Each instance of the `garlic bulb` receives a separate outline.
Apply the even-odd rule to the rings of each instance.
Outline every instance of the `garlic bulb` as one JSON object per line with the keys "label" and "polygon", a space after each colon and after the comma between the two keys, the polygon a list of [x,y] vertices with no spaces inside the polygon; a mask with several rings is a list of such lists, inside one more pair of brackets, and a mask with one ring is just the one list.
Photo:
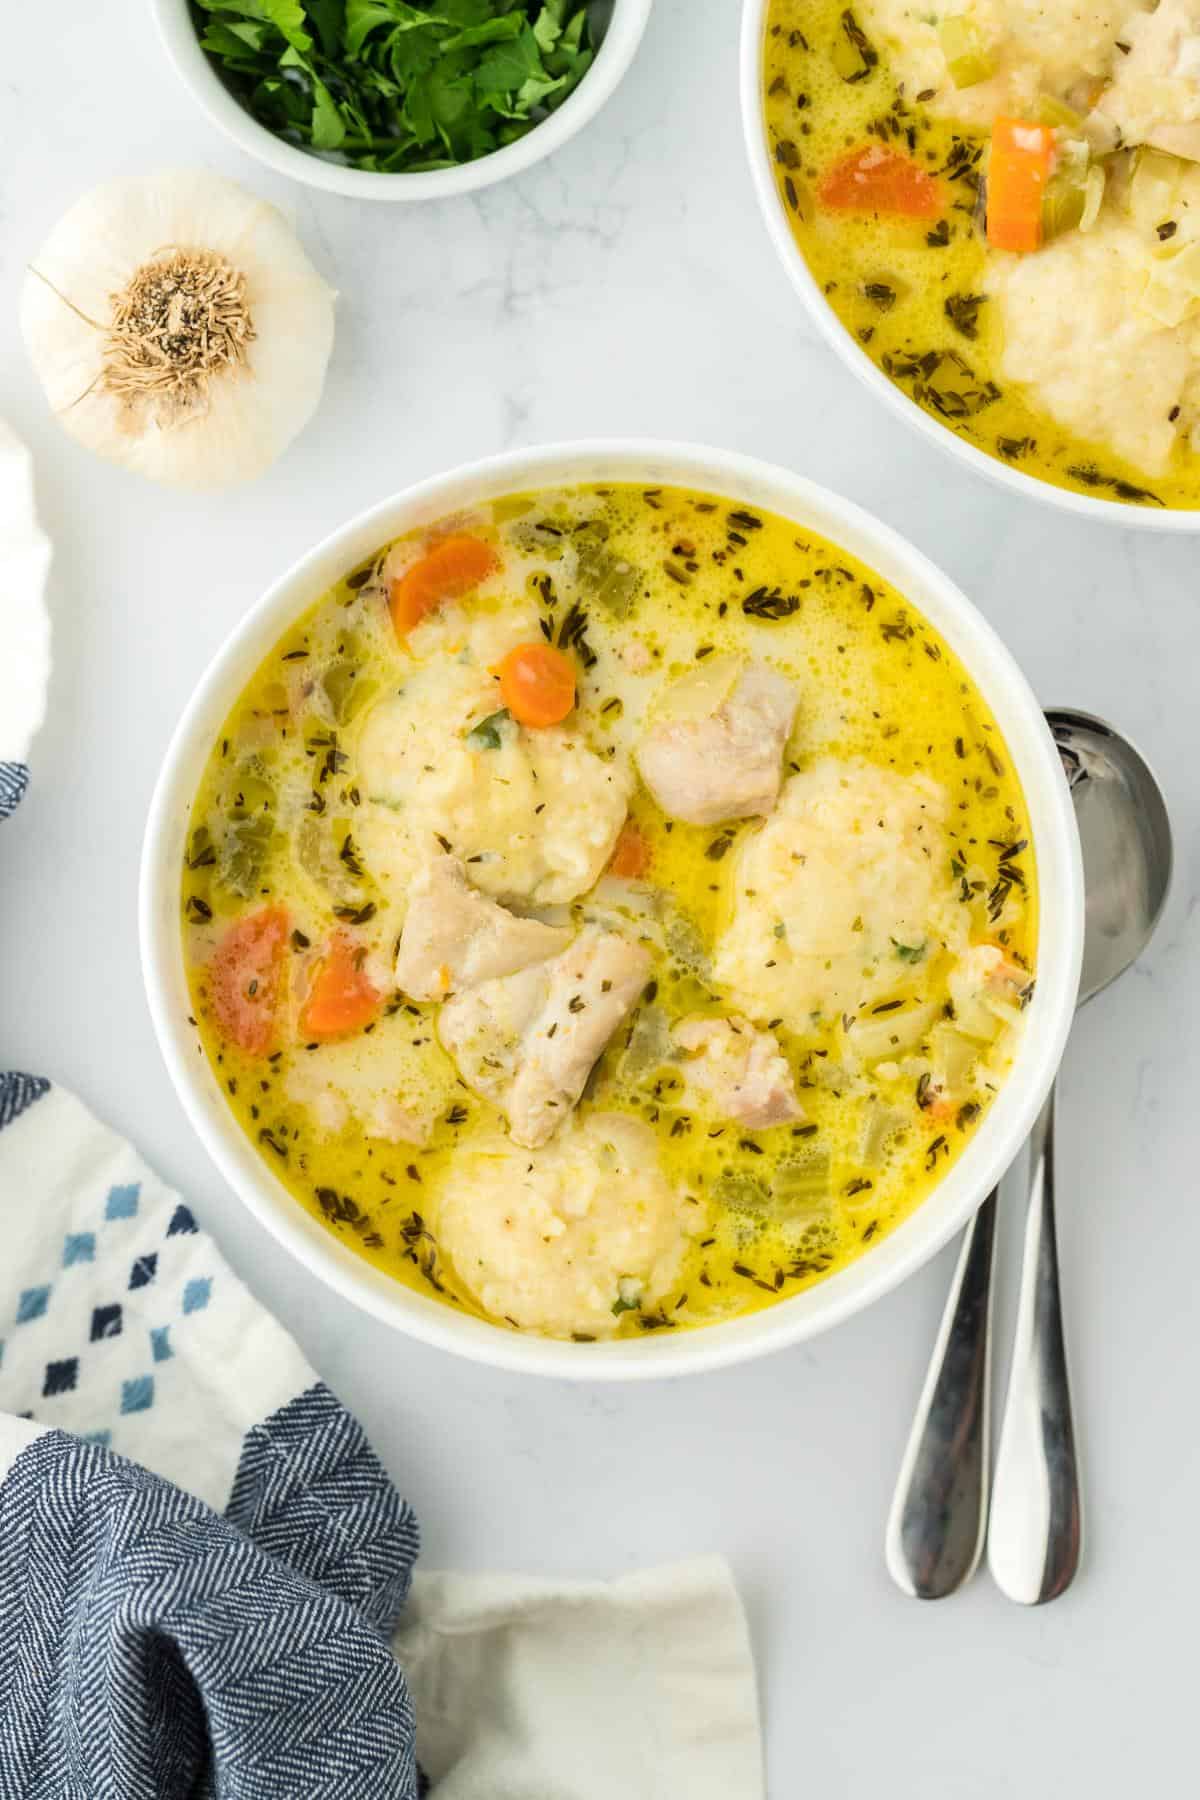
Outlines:
{"label": "garlic bulb", "polygon": [[155,480],[199,489],[255,477],[267,468],[310,418],[319,400],[332,343],[334,293],[321,279],[279,211],[225,179],[200,171],[175,171],[108,183],[79,199],[54,229],[26,274],[20,318],[28,351],[54,412],[65,429],[89,449]]}

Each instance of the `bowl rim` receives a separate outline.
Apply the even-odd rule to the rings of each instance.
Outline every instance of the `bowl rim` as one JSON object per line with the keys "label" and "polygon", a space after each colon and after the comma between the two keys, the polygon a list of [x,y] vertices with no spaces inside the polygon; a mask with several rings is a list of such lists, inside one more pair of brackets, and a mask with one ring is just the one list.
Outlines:
{"label": "bowl rim", "polygon": [[251,157],[280,174],[313,188],[353,198],[406,203],[451,198],[483,189],[534,166],[582,129],[610,98],[632,63],[649,19],[654,0],[615,0],[611,21],[591,67],[563,104],[522,138],[474,161],[447,169],[395,174],[346,168],[283,141],[255,119],[230,92],[201,46],[190,12],[189,0],[150,0],[162,43],[180,80],[209,119]]}
{"label": "bowl rim", "polygon": [[792,232],[773,174],[761,90],[761,55],[770,0],[743,0],[739,68],[743,134],[757,198],[769,235],[786,272],[822,337],[846,366],[892,412],[953,458],[1009,493],[1031,497],[1058,510],[1107,525],[1148,532],[1185,533],[1200,531],[1200,507],[1190,509],[1137,507],[1059,487],[992,457],[936,420],[889,379],[837,317],[812,274]]}
{"label": "bowl rim", "polygon": [[[149,1009],[164,1060],[186,1113],[218,1169],[253,1216],[318,1279],[384,1322],[426,1343],[502,1370],[589,1381],[659,1378],[727,1366],[805,1340],[872,1304],[933,1256],[963,1225],[1020,1150],[1057,1071],[1074,1010],[1083,944],[1083,881],[1079,841],[1065,776],[1039,704],[1011,654],[984,617],[921,551],[855,504],[782,467],[703,445],[637,439],[571,441],[509,451],[424,479],[368,507],[306,552],[254,603],[209,661],[172,733],[148,811],[139,878],[139,938]],[[342,574],[391,538],[481,499],[524,488],[608,479],[694,486],[781,512],[841,543],[903,592],[957,652],[995,713],[1024,789],[1039,870],[1039,979],[1012,1070],[976,1133],[922,1204],[868,1253],[817,1285],[762,1311],[692,1331],[583,1346],[505,1330],[409,1289],[350,1251],[290,1195],[237,1125],[191,1024],[179,916],[179,869],[199,776],[234,697],[289,624]]]}

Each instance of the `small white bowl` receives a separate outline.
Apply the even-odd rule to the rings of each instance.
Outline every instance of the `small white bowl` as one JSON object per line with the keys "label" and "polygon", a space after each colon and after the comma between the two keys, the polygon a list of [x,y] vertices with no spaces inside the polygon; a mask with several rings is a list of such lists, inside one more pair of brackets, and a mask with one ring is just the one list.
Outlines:
{"label": "small white bowl", "polygon": [[772,0],[744,0],[740,52],[740,80],[743,130],[754,183],[770,237],[789,276],[819,331],[846,365],[885,405],[953,458],[1012,493],[1030,496],[1061,510],[1110,525],[1157,532],[1184,533],[1200,531],[1200,509],[1184,510],[1138,506],[1086,495],[1055,486],[983,452],[929,414],[886,375],[838,318],[811,272],[792,231],[774,174],[762,95],[762,55],[767,16]]}
{"label": "small white bowl", "polygon": [[[1075,1004],[1082,948],[1082,870],[1073,810],[1057,752],[1037,701],[1011,655],[963,594],[916,549],[858,507],[787,471],[737,455],[693,446],[634,441],[582,443],[511,452],[424,482],[370,508],[302,557],[249,612],[206,670],[172,738],[149,811],[140,878],[140,929],[144,976],[158,1040],[184,1107],[222,1174],[258,1220],[318,1278],[377,1318],[423,1341],[500,1368],[559,1377],[614,1380],[683,1374],[731,1364],[810,1337],[869,1305],[928,1260],[962,1225],[1016,1155],[1047,1093],[1061,1057]],[[403,1286],[360,1258],[308,1213],[267,1167],[235,1120],[192,1024],[182,948],[179,883],[193,800],[211,748],[232,703],[281,635],[335,581],[389,540],[455,511],[513,491],[591,480],[691,486],[784,515],[861,559],[900,591],[959,655],[993,712],[1023,787],[1037,862],[1040,899],[1038,978],[1011,1074],[969,1144],[923,1204],[903,1224],[848,1268],[758,1314],[701,1329],[584,1346],[523,1335],[475,1318]]]}
{"label": "small white bowl", "polygon": [[151,0],[163,43],[183,83],[208,117],[246,153],[277,172],[313,187],[359,199],[411,201],[444,199],[466,194],[520,173],[553,152],[589,122],[615,90],[633,60],[648,21],[653,0],[615,0],[613,16],[590,69],[562,105],[522,138],[472,162],[441,170],[388,174],[348,168],[283,141],[255,119],[225,86],[216,66],[202,49],[188,0]]}

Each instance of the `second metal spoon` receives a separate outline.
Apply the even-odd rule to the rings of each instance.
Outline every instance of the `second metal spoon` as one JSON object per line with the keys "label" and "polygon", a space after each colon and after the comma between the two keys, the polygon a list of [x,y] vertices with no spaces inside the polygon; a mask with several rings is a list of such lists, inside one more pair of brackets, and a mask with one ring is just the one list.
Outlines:
{"label": "second metal spoon", "polygon": [[[992,1499],[989,1563],[1000,1587],[1013,1599],[1034,1604],[1061,1594],[1076,1572],[1081,1542],[1081,1509],[1059,1295],[1054,1215],[1053,1089],[1031,1136],[1030,1195],[1016,1342]],[[993,1191],[969,1226],[903,1462],[887,1528],[886,1553],[890,1573],[905,1592],[920,1598],[943,1598],[963,1584],[976,1568],[987,1531],[990,1436],[991,1289],[996,1197]],[[1173,856],[1170,826],[1160,787],[1139,753],[1109,725],[1091,715],[1063,710],[1047,713],[1071,789],[1083,848],[1086,918],[1081,1005],[1135,962],[1154,932],[1169,890]]]}

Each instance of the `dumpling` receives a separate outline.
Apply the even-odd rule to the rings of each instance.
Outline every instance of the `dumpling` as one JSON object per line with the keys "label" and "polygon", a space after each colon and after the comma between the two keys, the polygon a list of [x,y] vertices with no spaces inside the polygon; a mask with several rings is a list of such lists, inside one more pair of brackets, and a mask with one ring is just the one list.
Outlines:
{"label": "dumpling", "polygon": [[921,965],[942,946],[962,947],[968,932],[967,910],[958,901],[945,827],[947,804],[943,788],[923,775],[906,776],[861,760],[822,759],[786,783],[777,809],[761,829],[743,841],[733,871],[732,918],[715,946],[714,975],[744,1012],[759,1023],[779,1017],[800,1030],[816,1017],[828,1020],[886,998],[910,984]]}
{"label": "dumpling", "polygon": [[500,900],[546,905],[568,902],[589,889],[603,872],[625,819],[633,781],[627,759],[602,757],[570,724],[527,731],[501,710],[496,682],[486,671],[451,663],[424,666],[399,695],[378,704],[366,718],[356,752],[360,781],[373,816],[357,822],[364,855],[374,878],[398,900],[409,878],[439,845],[462,860],[474,886]]}
{"label": "dumpling", "polygon": [[454,1159],[437,1200],[436,1236],[460,1282],[488,1313],[518,1327],[561,1338],[611,1336],[622,1313],[638,1306],[648,1311],[677,1284],[690,1239],[702,1230],[706,1214],[695,1200],[676,1192],[660,1169],[654,1131],[643,1122],[622,1114],[594,1114],[583,1122],[575,1121],[550,1144],[537,1151],[522,1150],[504,1140],[462,1148]]}

